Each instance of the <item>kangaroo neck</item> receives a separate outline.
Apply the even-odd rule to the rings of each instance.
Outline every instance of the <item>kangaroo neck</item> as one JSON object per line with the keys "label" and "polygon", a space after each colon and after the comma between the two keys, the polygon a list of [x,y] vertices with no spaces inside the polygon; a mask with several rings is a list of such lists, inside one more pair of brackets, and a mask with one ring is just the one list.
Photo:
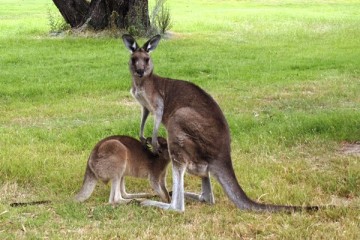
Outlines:
{"label": "kangaroo neck", "polygon": [[135,74],[132,74],[132,83],[133,87],[138,88],[143,86],[146,80],[147,81],[151,81],[153,77],[152,71],[148,76],[146,76],[140,77]]}
{"label": "kangaroo neck", "polygon": [[132,87],[135,88],[141,88],[139,87],[143,86],[144,80],[145,78],[143,77],[141,78],[137,76],[133,76],[132,79],[133,80],[132,83]]}

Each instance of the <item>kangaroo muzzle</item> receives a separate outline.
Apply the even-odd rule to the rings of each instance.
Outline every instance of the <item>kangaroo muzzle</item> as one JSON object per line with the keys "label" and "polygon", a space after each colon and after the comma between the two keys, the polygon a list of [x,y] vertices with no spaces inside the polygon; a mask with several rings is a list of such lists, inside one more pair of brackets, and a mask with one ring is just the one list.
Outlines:
{"label": "kangaroo muzzle", "polygon": [[139,77],[143,77],[145,72],[145,70],[143,69],[138,69],[137,68],[136,73]]}

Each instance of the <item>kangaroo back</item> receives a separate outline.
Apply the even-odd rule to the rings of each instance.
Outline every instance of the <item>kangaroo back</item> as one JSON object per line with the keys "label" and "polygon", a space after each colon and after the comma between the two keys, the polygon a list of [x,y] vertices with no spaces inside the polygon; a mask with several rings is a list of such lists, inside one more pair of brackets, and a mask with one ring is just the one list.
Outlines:
{"label": "kangaroo back", "polygon": [[105,183],[114,178],[117,177],[119,178],[125,170],[128,164],[128,160],[129,150],[123,143],[114,137],[115,138],[109,138],[105,140],[107,141],[102,141],[95,147],[94,152],[90,158],[89,157],[88,165],[99,180],[100,179]]}

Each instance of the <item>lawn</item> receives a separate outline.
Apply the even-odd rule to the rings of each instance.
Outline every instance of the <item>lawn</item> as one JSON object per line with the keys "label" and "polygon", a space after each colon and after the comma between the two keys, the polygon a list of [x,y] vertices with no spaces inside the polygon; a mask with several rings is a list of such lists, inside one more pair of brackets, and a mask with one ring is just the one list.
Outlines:
{"label": "lawn", "polygon": [[[110,186],[99,183],[90,199],[84,203],[75,203],[71,200],[81,186],[88,156],[96,142],[109,135],[122,134],[137,137],[140,123],[140,106],[129,93],[131,83],[128,65],[129,54],[120,38],[113,37],[64,34],[56,37],[50,34],[49,17],[57,13],[50,0],[0,0],[0,239],[269,239],[360,239],[360,152],[344,151],[345,146],[360,146],[360,2],[350,0],[244,1],[224,0],[168,1],[173,20],[171,37],[163,40],[152,54],[156,74],[190,81],[199,85],[214,97],[221,107],[229,123],[232,140],[232,158],[236,174],[242,186],[251,198],[266,203],[302,205],[336,205],[336,207],[313,213],[276,214],[247,212],[237,209],[227,197],[216,180],[212,181],[216,202],[214,206],[186,200],[186,213],[169,212],[154,208],[142,207],[135,203],[114,207],[107,205]],[[150,191],[148,181],[129,178],[127,188],[129,192]],[[200,192],[200,179],[186,174],[185,181],[186,191]],[[18,207],[11,207],[9,203],[50,200],[49,204]],[[151,119],[146,128],[146,135],[150,136],[152,128]],[[172,184],[170,166],[167,178],[168,189]],[[166,130],[162,128],[160,134],[166,137]],[[147,39],[138,39],[142,43]]]}

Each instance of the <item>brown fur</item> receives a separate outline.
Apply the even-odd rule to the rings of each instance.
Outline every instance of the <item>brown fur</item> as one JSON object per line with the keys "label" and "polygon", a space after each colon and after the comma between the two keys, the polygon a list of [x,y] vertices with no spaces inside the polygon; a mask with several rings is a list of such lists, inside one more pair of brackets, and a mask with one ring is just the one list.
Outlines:
{"label": "brown fur", "polygon": [[159,155],[155,155],[149,150],[139,141],[131,137],[125,136],[112,136],[99,141],[92,151],[88,160],[82,188],[76,196],[74,200],[82,202],[89,198],[94,189],[97,181],[100,180],[106,183],[111,180],[112,187],[109,199],[110,203],[128,202],[125,199],[148,197],[153,196],[147,193],[129,194],[125,193],[125,183],[124,176],[130,176],[140,178],[149,178],[150,183],[154,190],[161,198],[164,202],[170,202],[170,198],[165,185],[166,170],[167,166],[170,161],[166,140],[160,137],[158,139],[160,148]]}

